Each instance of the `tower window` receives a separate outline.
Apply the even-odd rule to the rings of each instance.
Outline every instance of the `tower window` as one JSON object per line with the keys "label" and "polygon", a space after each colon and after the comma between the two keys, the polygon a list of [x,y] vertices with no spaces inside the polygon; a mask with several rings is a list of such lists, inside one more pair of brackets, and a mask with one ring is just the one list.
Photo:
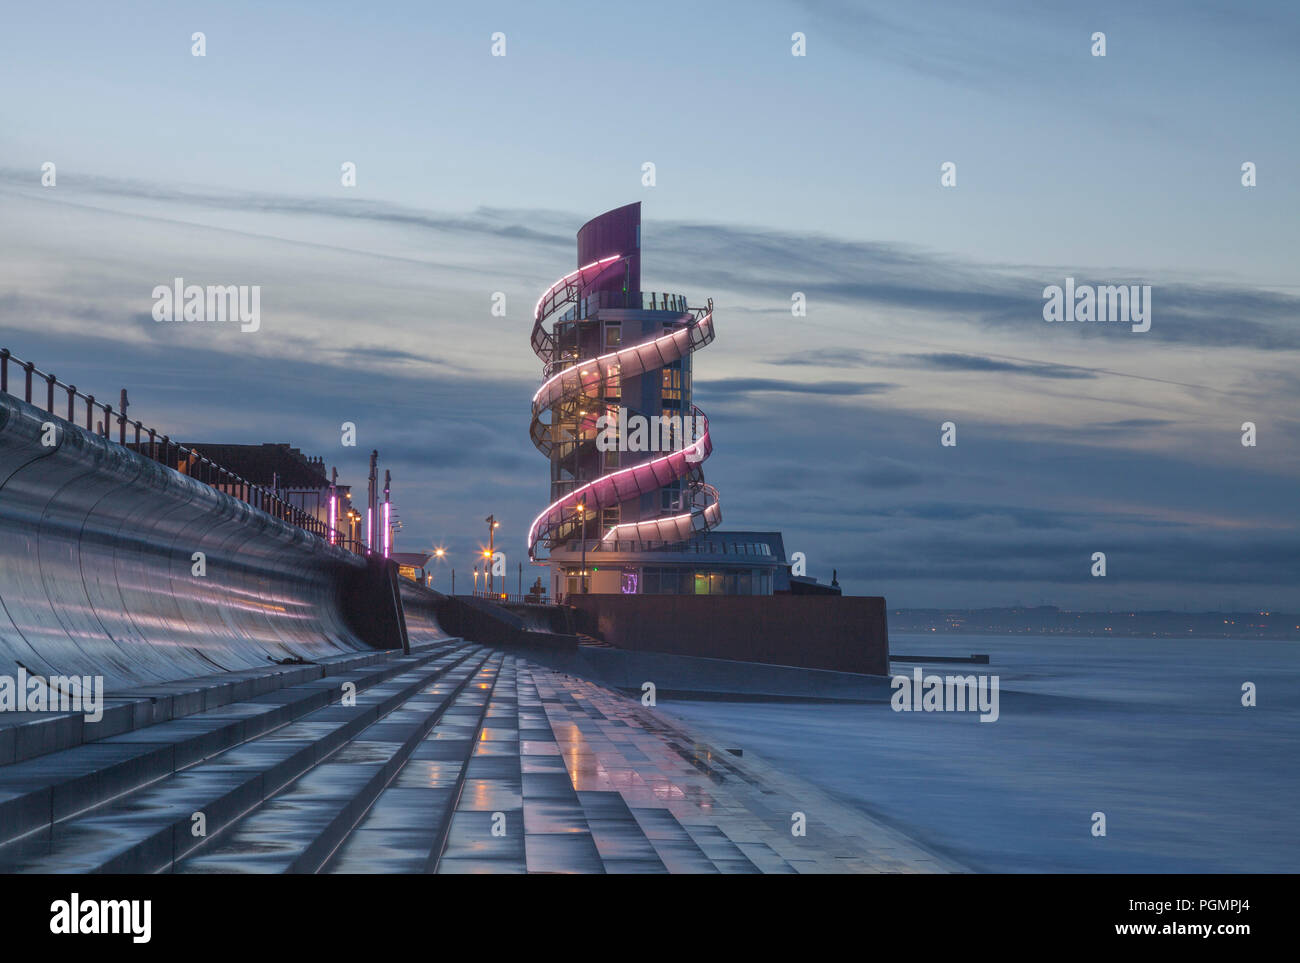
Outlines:
{"label": "tower window", "polygon": [[669,511],[677,511],[681,509],[682,503],[682,484],[680,479],[666,486],[662,490],[662,509]]}
{"label": "tower window", "polygon": [[662,398],[666,401],[680,401],[682,394],[682,372],[680,362],[675,362],[662,370]]}

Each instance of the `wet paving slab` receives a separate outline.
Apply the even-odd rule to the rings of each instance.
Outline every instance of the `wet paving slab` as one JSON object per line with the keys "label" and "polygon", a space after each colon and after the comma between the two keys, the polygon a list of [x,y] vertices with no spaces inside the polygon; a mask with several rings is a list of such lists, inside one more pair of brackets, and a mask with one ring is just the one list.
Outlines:
{"label": "wet paving slab", "polygon": [[[48,872],[134,872],[527,873],[822,873],[962,871],[909,839],[746,753],[742,758],[720,749],[716,739],[635,698],[538,665],[519,656],[465,644],[359,691],[356,705],[330,704],[224,749],[217,734],[251,712],[234,706],[136,732],[47,761],[43,771],[56,780],[77,777],[79,759],[110,759],[149,748],[171,756],[157,767],[162,779],[143,769],[134,788],[102,787],[83,813],[72,809],[49,830],[0,847],[0,869]],[[192,833],[194,816],[202,812],[209,834]]]}
{"label": "wet paving slab", "polygon": [[[938,864],[928,853],[782,774],[718,751],[670,717],[614,691],[531,664],[525,659],[506,655],[488,693],[470,692],[443,716],[358,828],[359,842],[346,842],[328,869],[334,872],[543,873],[704,873],[923,872],[956,869]],[[373,840],[379,827],[424,825],[430,811],[449,812],[443,834],[432,851],[385,865],[394,850]],[[819,838],[793,835],[790,815],[804,806]]]}

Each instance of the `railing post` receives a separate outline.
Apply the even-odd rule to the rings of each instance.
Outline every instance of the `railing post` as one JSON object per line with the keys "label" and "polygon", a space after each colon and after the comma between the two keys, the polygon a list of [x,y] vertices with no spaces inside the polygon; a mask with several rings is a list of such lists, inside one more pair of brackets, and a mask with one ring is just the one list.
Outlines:
{"label": "railing post", "polygon": [[[113,419],[117,420],[116,442],[126,447],[128,424],[133,428],[132,446],[139,454],[146,454],[142,436],[148,434],[148,458],[171,468],[173,443],[169,435],[159,436],[156,430],[129,418],[130,402],[127,389],[121,389],[118,407],[96,401],[94,394],[82,395],[74,384],[61,384],[55,375],[37,369],[34,363],[16,358],[8,348],[0,348],[0,392],[10,393],[9,366],[11,361],[17,363],[24,372],[23,401],[34,404],[35,379],[39,376],[46,384],[45,411],[55,413],[55,388],[62,387],[67,393],[66,411],[68,423],[76,424],[76,404],[79,398],[85,402],[85,430],[113,439]],[[189,477],[236,497],[279,519],[325,539],[335,536],[335,542],[359,554],[372,554],[372,548],[352,538],[350,520],[347,537],[315,513],[282,497],[277,484],[269,488],[253,484],[199,453],[176,444],[176,471],[181,470],[181,452],[187,457],[184,468]],[[102,423],[96,421],[97,408],[103,417]]]}

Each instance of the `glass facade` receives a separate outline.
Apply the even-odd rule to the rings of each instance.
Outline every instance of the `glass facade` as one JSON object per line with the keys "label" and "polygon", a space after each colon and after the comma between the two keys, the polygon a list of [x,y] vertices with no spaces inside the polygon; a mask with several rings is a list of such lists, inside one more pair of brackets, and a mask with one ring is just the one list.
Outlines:
{"label": "glass facade", "polygon": [[772,572],[761,569],[732,569],[699,571],[687,568],[646,566],[641,571],[640,594],[772,595]]}

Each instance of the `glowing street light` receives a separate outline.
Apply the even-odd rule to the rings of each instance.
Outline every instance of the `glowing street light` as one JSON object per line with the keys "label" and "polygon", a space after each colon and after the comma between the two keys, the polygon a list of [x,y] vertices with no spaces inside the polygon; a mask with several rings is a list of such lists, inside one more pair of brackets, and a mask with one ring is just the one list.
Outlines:
{"label": "glowing street light", "polygon": [[[495,530],[500,524],[493,515],[489,515],[485,520],[489,528],[489,548],[486,554],[490,561],[494,555],[494,534]],[[492,588],[494,580],[490,567],[486,567],[485,571],[487,590],[488,594],[492,595]]]}

